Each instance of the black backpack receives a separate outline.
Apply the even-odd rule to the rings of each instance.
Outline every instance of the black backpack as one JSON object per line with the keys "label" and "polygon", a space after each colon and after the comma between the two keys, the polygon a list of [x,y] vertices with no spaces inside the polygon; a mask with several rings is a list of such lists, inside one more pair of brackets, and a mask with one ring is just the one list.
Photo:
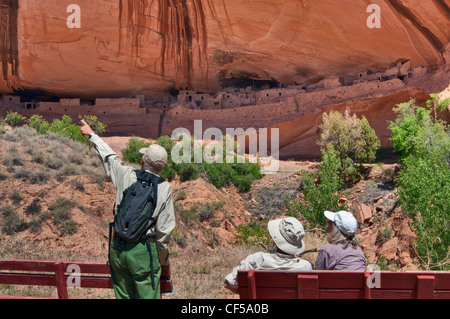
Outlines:
{"label": "black backpack", "polygon": [[150,222],[154,220],[153,215],[157,203],[158,185],[166,180],[153,174],[149,173],[144,170],[135,170],[137,181],[124,191],[122,200],[117,209],[117,213],[114,214],[114,220],[110,225],[110,237],[109,242],[111,242],[112,228],[114,228],[114,235],[127,242],[134,242],[145,241],[148,247],[150,253],[150,257],[152,274],[152,285],[154,285],[153,280],[153,260],[149,240],[146,235],[150,225]]}

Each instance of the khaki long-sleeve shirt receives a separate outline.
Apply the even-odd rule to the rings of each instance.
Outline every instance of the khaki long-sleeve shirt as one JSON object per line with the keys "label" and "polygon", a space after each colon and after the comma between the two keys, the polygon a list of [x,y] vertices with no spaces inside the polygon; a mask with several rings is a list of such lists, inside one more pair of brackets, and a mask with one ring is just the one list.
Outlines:
{"label": "khaki long-sleeve shirt", "polygon": [[[169,263],[169,255],[168,244],[170,240],[170,235],[175,226],[175,217],[172,198],[172,191],[170,183],[166,181],[158,185],[158,198],[156,207],[153,216],[156,221],[150,229],[147,235],[153,235],[156,237],[159,259],[162,266],[167,266]],[[117,191],[115,203],[115,213],[118,206],[122,201],[123,193],[127,188],[137,181],[137,178],[133,168],[124,164],[117,153],[114,152],[107,143],[102,140],[97,134],[92,134],[90,140],[94,145],[94,149],[101,159],[107,175],[112,181]]]}
{"label": "khaki long-sleeve shirt", "polygon": [[237,272],[240,270],[264,270],[297,271],[308,271],[312,270],[311,264],[306,260],[294,256],[277,253],[270,253],[258,252],[248,256],[225,277],[225,282],[233,288],[238,289],[237,276]]}

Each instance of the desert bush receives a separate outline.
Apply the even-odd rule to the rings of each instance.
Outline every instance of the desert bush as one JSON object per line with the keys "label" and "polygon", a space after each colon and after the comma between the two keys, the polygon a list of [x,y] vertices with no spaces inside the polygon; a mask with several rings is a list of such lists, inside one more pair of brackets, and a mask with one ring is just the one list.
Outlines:
{"label": "desert bush", "polygon": [[199,205],[195,203],[188,209],[182,209],[180,212],[180,214],[182,218],[187,225],[187,226],[192,227],[197,219],[197,213],[199,209]]}
{"label": "desert bush", "polygon": [[76,189],[80,191],[84,192],[84,190],[85,190],[83,181],[82,181],[79,179],[75,179],[71,181],[71,183],[75,188]]}
{"label": "desert bush", "polygon": [[224,202],[220,202],[214,203],[207,202],[199,208],[199,210],[197,214],[199,221],[202,222],[206,220],[209,220],[214,217],[215,213],[219,210],[223,208],[224,204]]}
{"label": "desert bush", "polygon": [[395,151],[398,153],[401,166],[397,181],[400,206],[412,217],[413,221],[411,227],[417,235],[415,247],[424,267],[434,269],[450,269],[450,235],[448,231],[450,216],[450,202],[448,196],[450,192],[450,134],[449,125],[431,116],[431,111],[416,105],[414,99],[408,102],[399,104],[394,110],[397,114],[395,121],[390,123],[392,134],[391,140]]}
{"label": "desert bush", "polygon": [[51,175],[45,170],[41,170],[33,172],[29,180],[30,184],[41,184],[45,183],[50,179]]}
{"label": "desert bush", "polygon": [[24,164],[21,155],[16,151],[14,152],[9,152],[4,158],[2,162],[4,166],[23,166]]}
{"label": "desert bush", "polygon": [[9,197],[13,203],[13,205],[18,206],[22,201],[24,197],[22,195],[17,189],[13,189]]}
{"label": "desert bush", "polygon": [[25,210],[25,214],[29,216],[39,215],[41,212],[40,198],[35,198],[27,207]]}
{"label": "desert bush", "polygon": [[179,189],[175,198],[175,200],[182,200],[186,199],[186,193],[184,189],[180,189],[180,191]]}
{"label": "desert bush", "polygon": [[30,170],[26,169],[21,169],[14,173],[13,177],[16,179],[20,179],[24,181],[29,180],[33,174]]}
{"label": "desert bush", "polygon": [[[178,175],[181,181],[194,180],[201,176],[205,176],[210,182],[218,188],[225,187],[233,185],[237,187],[239,191],[244,192],[251,190],[253,180],[262,178],[260,163],[250,163],[248,159],[243,159],[241,163],[237,161],[237,156],[234,157],[234,163],[226,163],[226,153],[223,154],[222,162],[206,162],[202,156],[202,163],[196,163],[194,160],[194,148],[202,146],[196,146],[193,138],[182,137],[181,143],[187,146],[180,149],[180,157],[185,156],[190,158],[184,159],[182,163],[175,163],[172,159],[172,149],[176,143],[169,136],[163,136],[156,140],[157,144],[162,146],[166,149],[168,156],[168,161],[166,166],[160,176],[171,181]],[[137,164],[141,163],[142,156],[138,150],[151,144],[137,138],[131,137],[126,147],[122,152],[124,160]],[[185,148],[190,149],[190,155],[182,153]],[[223,144],[224,150],[226,141],[224,137]]]}
{"label": "desert bush", "polygon": [[4,117],[4,122],[11,126],[11,127],[15,127],[19,125],[22,121],[26,119],[26,117],[22,115],[17,112],[8,111],[5,118]]}
{"label": "desert bush", "polygon": [[11,134],[19,138],[19,139],[23,145],[31,145],[30,140],[33,140],[37,135],[36,131],[34,129],[30,128],[27,126],[17,126],[12,130]]}
{"label": "desert bush", "polygon": [[27,229],[28,225],[24,219],[20,217],[16,210],[11,206],[8,205],[3,207],[1,211],[3,219],[2,222],[2,232],[3,232],[8,235],[12,235],[18,232],[20,232],[26,229]]}
{"label": "desert bush", "polygon": [[57,170],[61,168],[64,164],[64,160],[58,157],[48,157],[44,159],[44,166],[51,169]]}
{"label": "desert bush", "polygon": [[315,226],[326,227],[326,218],[323,213],[325,210],[332,211],[337,211],[345,209],[345,204],[339,204],[338,201],[340,197],[338,192],[342,189],[343,181],[340,175],[341,166],[341,162],[333,147],[329,146],[326,150],[322,150],[322,161],[319,165],[319,170],[315,172],[307,171],[302,171],[303,183],[302,192],[305,197],[286,202],[287,214],[293,217],[302,217],[308,220]]}
{"label": "desert bush", "polygon": [[36,152],[32,154],[32,161],[39,164],[43,164],[44,162],[45,157],[43,153],[39,151],[40,152]]}
{"label": "desert bush", "polygon": [[72,234],[76,232],[78,224],[72,219],[72,215],[71,213],[72,209],[76,206],[76,203],[70,200],[63,197],[59,197],[54,201],[48,207],[52,217],[52,223],[57,227],[59,231],[61,236],[68,234]]}
{"label": "desert bush", "polygon": [[28,119],[27,123],[29,127],[35,129],[38,134],[44,134],[48,132],[50,125],[44,118],[40,115],[35,114]]}
{"label": "desert bush", "polygon": [[360,164],[374,161],[376,157],[376,152],[380,145],[380,141],[364,116],[360,119],[354,114],[351,116],[348,108],[343,116],[339,111],[332,111],[329,113],[324,113],[322,119],[322,123],[320,127],[321,132],[319,141],[317,142],[323,150],[332,145],[341,163],[342,176],[347,178],[351,182],[356,182],[360,179],[358,175],[360,170],[355,164]]}

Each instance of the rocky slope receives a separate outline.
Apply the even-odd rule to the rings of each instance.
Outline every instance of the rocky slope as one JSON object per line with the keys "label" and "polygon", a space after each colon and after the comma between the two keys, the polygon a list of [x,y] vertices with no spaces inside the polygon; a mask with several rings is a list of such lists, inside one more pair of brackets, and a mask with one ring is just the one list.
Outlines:
{"label": "rocky slope", "polygon": [[60,96],[72,96],[85,98],[123,96],[140,92],[161,91],[172,89],[188,88],[200,91],[212,91],[231,84],[250,85],[252,80],[286,84],[306,84],[331,76],[343,75],[368,70],[373,72],[384,71],[398,61],[411,60],[411,66],[441,67],[445,62],[444,50],[450,39],[450,4],[448,0],[394,0],[374,1],[380,8],[380,28],[369,28],[367,20],[374,22],[369,2],[348,0],[337,1],[291,0],[282,1],[258,0],[251,1],[229,0],[157,0],[106,0],[98,1],[78,0],[80,28],[69,28],[67,21],[73,22],[72,11],[67,12],[70,1],[0,0],[0,93],[16,91],[31,94],[46,93]]}

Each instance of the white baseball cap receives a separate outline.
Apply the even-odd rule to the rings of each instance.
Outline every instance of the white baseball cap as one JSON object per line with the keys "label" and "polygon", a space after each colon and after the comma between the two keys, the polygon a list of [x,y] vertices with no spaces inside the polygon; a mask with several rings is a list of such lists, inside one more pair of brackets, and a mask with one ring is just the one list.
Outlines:
{"label": "white baseball cap", "polygon": [[167,164],[167,162],[168,156],[166,151],[165,148],[157,144],[152,144],[148,147],[139,149],[139,152],[144,155],[144,159],[149,163],[163,162],[161,163],[166,164]]}
{"label": "white baseball cap", "polygon": [[291,217],[286,218],[273,220],[269,221],[268,225],[268,229],[271,236],[278,248],[284,252],[291,255],[297,255],[303,252],[305,249],[303,238],[305,236],[305,232],[303,226],[300,221],[295,218]]}
{"label": "white baseball cap", "polygon": [[335,213],[329,211],[325,211],[324,214],[326,218],[333,222],[340,231],[346,235],[352,235],[356,232],[357,228],[357,221],[355,217],[354,217],[352,213],[345,211],[340,211]]}

